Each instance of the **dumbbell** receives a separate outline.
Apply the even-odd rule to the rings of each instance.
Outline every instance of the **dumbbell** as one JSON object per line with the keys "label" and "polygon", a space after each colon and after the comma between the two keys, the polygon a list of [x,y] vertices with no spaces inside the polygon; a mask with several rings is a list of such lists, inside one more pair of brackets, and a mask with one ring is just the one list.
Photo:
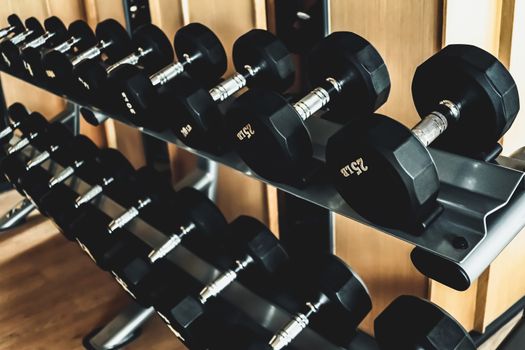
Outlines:
{"label": "dumbbell", "polygon": [[0,29],[0,40],[2,40],[8,37],[13,34],[15,35],[18,33],[22,32],[24,29],[24,25],[19,17],[15,14],[12,14],[7,17],[8,26],[4,27]]}
{"label": "dumbbell", "polygon": [[128,189],[129,193],[125,196],[126,202],[118,203],[127,208],[123,214],[109,216],[102,212],[95,206],[88,205],[80,215],[74,221],[71,226],[71,234],[74,235],[85,251],[90,255],[100,268],[107,270],[114,264],[115,256],[119,253],[120,245],[125,245],[126,225],[139,215],[151,221],[155,221],[158,225],[165,224],[170,220],[164,209],[169,207],[176,197],[175,191],[171,187],[170,183],[157,172],[149,167],[138,169],[134,186]]}
{"label": "dumbbell", "polygon": [[282,326],[280,330],[273,335],[268,344],[270,349],[275,350],[283,349],[289,345],[293,348],[293,340],[308,326],[335,344],[347,349],[355,334],[360,323],[370,311],[372,306],[370,296],[362,280],[341,260],[333,255],[326,255],[315,261],[309,262],[295,262],[292,268],[282,275],[279,283],[289,288],[288,298],[281,298],[275,301],[293,315],[290,321]]}
{"label": "dumbbell", "polygon": [[118,73],[119,68],[126,64],[139,65],[145,68],[147,72],[152,73],[158,70],[172,62],[174,58],[173,49],[169,40],[161,29],[151,24],[145,24],[138,28],[132,35],[132,42],[136,49],[125,57],[108,65],[97,60],[88,60],[80,64],[75,70],[75,77],[80,83],[80,88],[82,96],[87,96],[97,104],[112,109],[115,104],[113,98],[118,98],[118,96],[103,96],[109,92],[107,87],[110,76],[117,81],[119,80]]}
{"label": "dumbbell", "polygon": [[152,250],[148,247],[132,244],[122,248],[121,254],[115,255],[111,268],[113,274],[117,276],[128,286],[128,290],[144,302],[150,302],[148,294],[151,290],[150,286],[144,282],[148,275],[152,274],[157,269],[157,265],[171,252],[182,244],[192,251],[201,256],[211,256],[227,230],[226,220],[216,205],[201,191],[188,187],[180,190],[166,208],[167,212],[173,213],[168,222],[162,225],[164,232],[171,232],[164,242],[159,248]]}
{"label": "dumbbell", "polygon": [[44,81],[45,75],[45,71],[42,65],[42,60],[43,56],[47,51],[68,40],[68,29],[62,21],[58,17],[52,16],[44,21],[44,25],[46,32],[41,36],[23,45],[19,59],[28,76],[35,79],[37,81]]}
{"label": "dumbbell", "polygon": [[[51,155],[62,149],[66,152],[72,152],[68,148],[74,140],[73,136],[67,128],[61,124],[50,124],[41,124],[40,130],[32,133],[7,150],[9,155],[1,162],[0,169],[11,183],[18,187],[20,177],[29,171],[33,168],[49,159]],[[39,154],[27,161],[22,161],[18,158],[16,153],[30,144],[41,151]]]}
{"label": "dumbbell", "polygon": [[20,53],[20,48],[25,42],[30,41],[40,36],[44,33],[44,29],[38,20],[34,17],[31,17],[25,20],[25,30],[19,33],[11,38],[0,43],[0,51],[4,67],[8,70],[17,73],[23,67],[17,66],[14,64]]}
{"label": "dumbbell", "polygon": [[78,80],[74,79],[73,70],[82,62],[92,59],[98,59],[102,54],[108,58],[117,60],[125,56],[131,49],[131,40],[125,28],[113,19],[108,19],[96,25],[96,41],[94,45],[86,49],[82,49],[75,52],[68,52],[52,51],[44,56],[43,61],[44,68],[50,78],[62,87],[67,85],[78,84]]}
{"label": "dumbbell", "polygon": [[24,126],[29,120],[29,114],[26,108],[20,103],[15,103],[8,107],[7,113],[9,119],[8,120],[8,124],[5,128],[0,131],[0,144],[4,144],[10,141],[14,135],[15,130],[19,129],[24,135],[27,131]]}
{"label": "dumbbell", "polygon": [[74,54],[86,50],[96,44],[96,40],[95,35],[87,23],[81,20],[78,20],[71,23],[68,28],[66,37],[61,42],[55,43],[57,45],[42,50],[36,49],[30,50],[21,56],[25,62],[24,66],[31,76],[38,80],[42,78],[42,82],[49,82],[55,73],[52,71],[44,69],[43,62],[44,57],[48,54],[55,51],[70,54]]}
{"label": "dumbbell", "polygon": [[350,110],[349,117],[366,114],[374,111],[386,102],[390,89],[390,79],[385,63],[375,48],[366,40],[355,33],[347,32],[334,32],[324,39],[314,48],[309,58],[309,78],[312,84],[319,86],[292,105],[282,95],[267,89],[251,89],[234,102],[227,114],[228,135],[242,159],[257,174],[267,179],[280,182],[299,184],[312,165],[313,147],[309,132],[304,122],[327,104],[344,106]]}
{"label": "dumbbell", "polygon": [[396,350],[400,349],[413,350],[475,350],[476,346],[466,330],[450,315],[438,306],[419,298],[412,296],[401,296],[392,302],[376,319],[374,323],[375,337],[381,350]]}
{"label": "dumbbell", "polygon": [[227,59],[225,51],[218,37],[207,27],[199,23],[192,23],[179,29],[176,33],[174,39],[174,46],[178,61],[173,62],[150,76],[148,72],[136,66],[127,65],[122,67],[116,84],[122,106],[129,120],[139,126],[146,126],[153,129],[161,130],[166,128],[166,117],[159,100],[159,95],[163,89],[171,89],[167,85],[175,78],[186,72],[194,78],[206,84],[214,83],[223,75],[227,67]]}
{"label": "dumbbell", "polygon": [[423,119],[411,130],[394,120],[377,114],[348,124],[329,140],[326,151],[327,167],[338,191],[348,204],[366,219],[386,227],[403,228],[416,234],[431,223],[439,214],[441,207],[437,201],[440,184],[437,170],[427,146],[442,134],[443,141],[459,151],[482,152],[496,143],[512,124],[519,110],[519,98],[515,83],[509,72],[494,56],[479,48],[468,45],[448,45],[417,68],[412,84],[413,98],[418,111]]}
{"label": "dumbbell", "polygon": [[63,182],[75,174],[80,177],[89,176],[94,162],[96,162],[100,152],[99,148],[86,136],[79,135],[65,148],[63,147],[54,153],[52,157],[54,162],[61,165],[62,169],[57,174],[51,174],[49,169],[35,168],[20,176],[18,180],[19,186],[29,198],[31,198],[42,213],[46,214],[45,210],[41,205],[41,200],[44,195],[54,190],[55,186]]}
{"label": "dumbbell", "polygon": [[224,149],[225,141],[223,123],[224,119],[218,105],[246,86],[271,88],[280,91],[286,90],[293,82],[295,75],[295,66],[291,54],[280,40],[268,31],[255,29],[248,32],[237,39],[233,47],[233,59],[237,72],[209,91],[197,82],[188,78],[183,78],[175,83],[174,88],[166,93],[164,110],[168,109],[173,111],[174,117],[169,120],[170,126],[182,142],[193,148],[220,153]]}
{"label": "dumbbell", "polygon": [[228,249],[232,256],[222,273],[198,292],[197,288],[190,295],[178,300],[169,295],[157,301],[155,307],[164,320],[184,338],[187,346],[192,349],[206,349],[211,345],[202,331],[212,326],[206,310],[212,299],[219,295],[235,281],[247,277],[253,279],[260,279],[272,274],[288,260],[288,255],[277,239],[264,224],[254,218],[246,216],[240,216],[229,225]]}
{"label": "dumbbell", "polygon": [[125,197],[127,190],[133,183],[130,179],[134,174],[134,169],[127,159],[118,151],[114,149],[103,149],[97,157],[85,165],[87,171],[83,171],[80,176],[84,182],[88,183],[91,187],[80,195],[75,190],[68,186],[62,185],[58,185],[54,186],[53,190],[43,196],[40,201],[40,207],[44,214],[52,217],[55,223],[69,240],[76,238],[73,231],[71,229],[71,225],[76,218],[80,216],[87,204],[93,202],[103,194],[113,199]]}
{"label": "dumbbell", "polygon": [[[15,71],[28,73],[31,77],[32,75],[31,67],[24,61],[24,54],[32,50],[40,51],[42,46],[55,44],[66,40],[67,30],[62,21],[57,16],[53,16],[46,19],[44,23],[45,32],[29,41],[26,41],[10,49],[8,58],[11,63],[11,68]],[[38,59],[40,59],[40,55],[38,55]]]}

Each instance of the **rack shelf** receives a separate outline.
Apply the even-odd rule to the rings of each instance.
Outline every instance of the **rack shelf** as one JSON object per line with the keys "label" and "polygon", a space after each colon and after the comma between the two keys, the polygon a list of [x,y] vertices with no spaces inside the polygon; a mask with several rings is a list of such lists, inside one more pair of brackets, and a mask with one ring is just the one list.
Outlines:
{"label": "rack shelf", "polygon": [[[495,163],[487,163],[433,149],[429,149],[437,166],[441,185],[441,191],[438,198],[444,209],[440,216],[420,235],[378,226],[362,218],[345,203],[327,178],[320,177],[315,179],[304,188],[298,188],[265,180],[250,171],[238,156],[232,152],[219,156],[189,148],[182,144],[171,131],[160,132],[139,128],[143,132],[166,142],[174,144],[198,156],[203,157],[229,167],[293,195],[323,207],[333,212],[357,221],[417,246],[412,253],[412,262],[422,273],[457,290],[466,290],[525,226],[525,204],[524,161],[517,159],[500,156]],[[309,118],[306,123],[314,144],[314,157],[324,162],[324,147],[328,138],[342,126],[324,119],[321,112],[317,117]],[[121,116],[109,114],[80,100],[59,94],[69,100],[93,111],[132,126],[130,122]],[[453,243],[460,237],[467,243],[460,247]],[[44,88],[51,89],[38,84],[34,84]]]}
{"label": "rack shelf", "polygon": [[[222,291],[217,297],[240,310],[253,321],[268,332],[275,333],[294,316],[283,309],[260,296],[235,280],[231,285]],[[211,282],[220,275],[221,271],[209,263],[181,245],[169,253],[166,257],[169,261],[204,285]],[[159,248],[167,238],[168,234],[163,233],[139,217],[134,218],[126,227],[126,229],[154,249]],[[299,349],[308,350],[324,349],[329,350],[342,350],[342,348],[333,344],[310,328],[306,328],[296,339],[294,343]],[[102,195],[92,203],[109,216],[114,218],[123,213],[126,209],[105,195]],[[359,333],[346,350],[378,350],[373,340],[365,334]],[[63,183],[80,195],[84,193],[92,186],[76,176],[72,176]],[[51,160],[47,160],[39,166],[52,175],[60,173],[65,167]],[[29,145],[20,153],[28,158],[38,153]]]}

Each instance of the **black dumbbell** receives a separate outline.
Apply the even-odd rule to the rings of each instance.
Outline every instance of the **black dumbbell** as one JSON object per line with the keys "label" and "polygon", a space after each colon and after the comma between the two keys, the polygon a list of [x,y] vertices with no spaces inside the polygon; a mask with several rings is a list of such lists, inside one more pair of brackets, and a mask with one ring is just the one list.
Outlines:
{"label": "black dumbbell", "polygon": [[330,341],[347,349],[355,334],[358,326],[370,311],[372,306],[370,295],[361,279],[341,260],[332,254],[321,257],[315,261],[307,262],[295,262],[292,268],[282,275],[279,283],[289,289],[286,294],[291,296],[277,299],[276,302],[293,315],[290,321],[284,325],[271,339],[268,344],[272,350],[282,349],[293,343],[294,339],[308,326]]}
{"label": "black dumbbell", "polygon": [[[328,141],[326,153],[327,166],[337,189],[347,203],[363,217],[377,224],[388,227],[403,228],[415,233],[427,226],[437,217],[441,208],[437,201],[440,184],[437,170],[430,154],[426,147],[442,134],[446,143],[450,142],[451,147],[457,147],[461,154],[465,150],[482,152],[496,143],[512,124],[519,110],[519,98],[515,83],[509,72],[494,56],[479,48],[468,45],[449,45],[418,67],[413,80],[413,95],[416,106],[423,120],[411,130],[394,120],[377,114],[348,124]],[[455,139],[462,134],[461,144]]]}
{"label": "black dumbbell", "polygon": [[119,60],[132,50],[131,40],[125,28],[113,19],[107,19],[97,25],[95,33],[97,42],[92,47],[74,52],[68,52],[52,51],[45,56],[43,60],[43,65],[46,72],[53,72],[47,75],[63,88],[66,85],[79,84],[78,80],[74,78],[73,71],[79,64],[87,60],[95,59],[98,60],[102,54],[109,59]]}
{"label": "black dumbbell", "polygon": [[[48,129],[51,125],[40,113],[36,112],[32,112],[29,116],[27,120],[27,126],[24,122],[24,131],[21,136],[21,139],[7,149],[5,156],[9,157],[10,156],[14,155],[18,152],[23,150],[29,145],[33,145],[36,150],[42,149],[47,144],[47,140],[45,137],[41,137],[48,131]],[[2,155],[2,160],[4,159],[4,155]]]}
{"label": "black dumbbell", "polygon": [[157,72],[150,76],[147,71],[131,65],[123,66],[116,83],[122,102],[123,109],[130,120],[137,125],[161,130],[166,127],[166,117],[159,100],[159,95],[163,88],[170,88],[165,86],[175,78],[186,72],[194,78],[207,85],[214,83],[223,75],[227,67],[227,59],[225,51],[218,37],[207,27],[199,23],[192,23],[179,29],[174,38],[174,46],[178,61],[171,63]]}
{"label": "black dumbbell", "polygon": [[15,14],[10,14],[12,15],[9,15],[7,20],[8,24],[9,25],[0,29],[0,40],[3,40],[11,35],[15,35],[18,33],[22,32],[24,29],[24,25],[19,17]]}
{"label": "black dumbbell", "polygon": [[24,125],[29,121],[29,114],[26,108],[20,103],[15,103],[8,107],[7,111],[8,121],[8,126],[0,131],[0,144],[6,144],[11,140],[14,135],[15,130],[19,129],[24,135],[28,130]]}
{"label": "black dumbbell", "polygon": [[211,320],[206,312],[211,300],[218,295],[235,281],[239,280],[244,281],[243,277],[254,279],[260,279],[272,274],[288,260],[288,255],[277,239],[264,224],[254,218],[242,216],[234,220],[229,226],[228,249],[232,255],[232,260],[228,259],[228,264],[220,275],[201,289],[192,291],[190,295],[178,300],[169,295],[162,299],[156,301],[155,307],[164,320],[184,338],[187,346],[192,349],[206,349],[211,345],[203,332],[212,327]]}
{"label": "black dumbbell", "polygon": [[66,147],[62,147],[52,155],[52,160],[61,166],[61,170],[54,174],[49,171],[49,169],[37,168],[27,172],[20,176],[17,182],[20,189],[30,198],[43,214],[47,213],[41,205],[41,200],[43,196],[53,190],[55,186],[63,182],[75,174],[81,177],[90,175],[90,165],[95,162],[100,152],[98,148],[90,139],[83,135],[79,135]]}
{"label": "black dumbbell", "polygon": [[450,315],[438,306],[419,298],[412,296],[401,296],[392,302],[376,319],[374,323],[375,337],[381,350],[396,350],[400,349],[413,350],[473,350],[477,348],[466,330]]}
{"label": "black dumbbell", "polygon": [[19,59],[21,60],[21,64],[29,77],[33,78],[37,81],[43,81],[45,77],[45,71],[42,64],[43,53],[68,40],[68,30],[64,23],[57,17],[53,16],[44,21],[44,25],[46,32],[41,36],[31,41],[24,44],[20,51],[21,51]]}
{"label": "black dumbbell", "polygon": [[[55,16],[47,18],[44,22],[44,27],[46,31],[41,35],[14,47],[10,51],[9,60],[11,63],[11,67],[14,71],[27,73],[30,77],[32,75],[31,67],[24,60],[24,53],[33,50],[39,51],[43,46],[55,44],[61,42],[66,39],[67,33],[67,29],[61,20]],[[40,55],[37,56],[40,60]]]}
{"label": "black dumbbell", "polygon": [[169,221],[169,214],[164,211],[176,199],[176,194],[167,180],[151,168],[145,167],[137,171],[133,187],[129,188],[130,193],[126,196],[127,203],[120,203],[128,209],[122,214],[117,215],[117,220],[102,212],[95,206],[87,206],[72,225],[71,234],[76,236],[77,241],[88,251],[90,255],[100,268],[107,270],[113,265],[117,255],[120,251],[120,245],[125,245],[126,231],[124,227],[138,216],[157,223],[158,225],[165,224]]}
{"label": "black dumbbell", "polygon": [[312,164],[313,147],[309,132],[305,125],[306,120],[326,105],[344,105],[349,109],[348,118],[372,112],[384,104],[388,97],[390,89],[390,81],[386,65],[378,52],[368,41],[356,34],[349,32],[334,32],[324,39],[315,47],[309,58],[309,75],[311,83],[319,86],[297,102],[291,105],[283,96],[268,89],[252,89],[235,101],[229,110],[227,118],[228,134],[240,156],[255,173],[269,180],[288,183],[300,183]]}
{"label": "black dumbbell", "polygon": [[118,96],[104,96],[108,91],[108,79],[111,77],[118,81],[118,68],[126,64],[137,65],[144,67],[150,74],[158,70],[172,62],[174,58],[173,48],[169,40],[159,27],[151,24],[145,24],[137,29],[132,36],[132,42],[135,50],[125,57],[115,62],[108,62],[109,65],[98,60],[88,60],[80,64],[75,70],[75,77],[80,83],[80,88],[82,96],[87,96],[98,105],[107,108],[115,108],[114,98],[118,98]]}
{"label": "black dumbbell", "polygon": [[26,42],[31,41],[44,33],[44,29],[38,20],[33,17],[31,17],[25,20],[25,30],[12,37],[12,38],[2,42],[0,45],[0,52],[5,69],[6,69],[19,74],[23,67],[15,65],[20,54],[20,47]]}
{"label": "black dumbbell", "polygon": [[209,91],[193,80],[184,78],[176,82],[174,88],[166,93],[164,109],[173,110],[173,117],[168,120],[169,125],[183,143],[193,148],[220,153],[224,148],[226,139],[223,126],[224,117],[219,110],[219,103],[225,100],[246,86],[253,87],[263,87],[283,91],[290,87],[294,80],[295,74],[295,66],[291,54],[280,40],[269,31],[255,29],[248,32],[237,39],[233,47],[233,59],[237,72]]}
{"label": "black dumbbell", "polygon": [[153,250],[148,247],[134,245],[122,248],[121,253],[115,256],[111,268],[114,274],[124,281],[133,294],[145,302],[149,301],[148,294],[150,290],[150,286],[144,282],[148,275],[155,271],[160,261],[184,242],[184,246],[201,256],[211,256],[227,229],[226,219],[214,203],[201,191],[191,188],[182,188],[164,210],[174,214],[166,224],[162,224],[164,233],[169,231],[169,235],[161,246]]}
{"label": "black dumbbell", "polygon": [[126,191],[132,183],[129,178],[133,176],[134,169],[127,159],[118,151],[113,149],[103,149],[97,157],[85,164],[86,171],[84,171],[79,175],[83,181],[90,185],[89,189],[80,195],[72,188],[63,184],[54,186],[54,190],[42,196],[40,203],[40,207],[44,214],[52,217],[55,223],[69,240],[76,239],[74,233],[71,229],[71,225],[77,217],[79,217],[88,203],[94,201],[103,194],[113,199],[119,198],[125,195]]}
{"label": "black dumbbell", "polygon": [[[74,137],[68,129],[61,124],[53,124],[49,125],[46,123],[41,126],[39,130],[32,133],[11,147],[8,151],[9,155],[2,161],[0,168],[8,180],[18,188],[18,181],[20,177],[38,165],[43,163],[50,158],[52,154],[64,148],[64,152],[71,151],[68,147],[74,141]],[[18,158],[16,153],[30,144],[41,152],[28,161],[22,161]]]}
{"label": "black dumbbell", "polygon": [[[97,41],[94,33],[86,22],[82,20],[78,20],[73,22],[69,25],[66,40],[51,48],[46,50],[42,55],[41,66],[32,66],[33,74],[40,76],[44,75],[52,84],[55,77],[55,72],[46,68],[45,63],[48,59],[49,55],[53,56],[57,53],[60,53],[72,56],[84,51],[95,45]],[[42,72],[37,71],[41,68]],[[44,72],[44,74],[40,73]]]}

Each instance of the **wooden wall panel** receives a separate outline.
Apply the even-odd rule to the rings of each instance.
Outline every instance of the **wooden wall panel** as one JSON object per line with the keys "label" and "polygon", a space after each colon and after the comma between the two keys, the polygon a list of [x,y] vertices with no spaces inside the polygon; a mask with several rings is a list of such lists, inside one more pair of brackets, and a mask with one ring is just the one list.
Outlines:
{"label": "wooden wall panel", "polygon": [[[172,38],[178,27],[191,22],[200,22],[210,27],[220,38],[228,54],[230,54],[233,43],[237,37],[254,27],[264,27],[265,4],[259,0],[251,1],[239,0],[224,2],[209,0],[183,0],[179,1],[159,0],[150,0],[150,7],[152,14],[152,21],[160,26]],[[229,220],[241,214],[252,215],[266,222],[268,218],[266,204],[266,194],[264,185],[237,172],[221,166],[219,172],[219,178],[217,202]],[[178,151],[175,146],[170,146],[169,150],[172,161],[172,167],[175,178],[179,178],[194,164],[194,160],[187,153]],[[229,74],[232,70],[231,59],[229,65]]]}
{"label": "wooden wall panel", "polygon": [[[372,1],[346,0],[331,0],[330,9],[331,31],[347,30],[355,32],[371,41],[382,55],[389,69],[392,85],[389,101],[380,111],[410,126],[416,123],[418,116],[413,106],[410,91],[411,79],[417,65],[438,50],[441,46],[442,2],[438,0],[426,1],[413,0],[401,1],[376,0]],[[426,297],[428,292],[428,280],[413,268],[409,256],[412,246],[350,220],[337,216],[335,241],[337,254],[349,263],[363,278],[372,292],[374,307],[372,312],[362,326],[365,331],[372,332],[372,321],[383,308],[394,298],[401,294],[410,294]]]}

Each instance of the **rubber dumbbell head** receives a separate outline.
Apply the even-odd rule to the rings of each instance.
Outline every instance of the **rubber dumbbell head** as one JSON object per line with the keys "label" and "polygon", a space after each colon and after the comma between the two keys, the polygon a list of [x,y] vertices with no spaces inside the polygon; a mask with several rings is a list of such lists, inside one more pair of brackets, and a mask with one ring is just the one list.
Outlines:
{"label": "rubber dumbbell head", "polygon": [[197,349],[206,348],[211,344],[206,344],[206,337],[203,338],[202,330],[211,326],[210,319],[206,319],[206,308],[211,299],[217,296],[236,280],[249,274],[251,278],[261,278],[263,274],[270,275],[287,261],[288,256],[276,237],[268,229],[264,224],[254,218],[242,216],[231,222],[229,229],[231,234],[227,242],[232,245],[229,250],[233,253],[235,261],[213,281],[209,283],[199,292],[198,296],[188,296],[177,303],[174,298],[164,302],[162,314],[164,319],[185,339],[185,343],[190,347]]}
{"label": "rubber dumbbell head", "polygon": [[80,176],[84,182],[93,185],[88,190],[79,195],[68,186],[55,185],[52,191],[43,196],[40,202],[40,207],[46,215],[51,216],[57,226],[59,226],[69,240],[76,238],[71,230],[71,225],[74,221],[80,215],[87,204],[98,198],[103,194],[112,198],[113,193],[112,188],[115,182],[122,181],[127,182],[127,178],[134,173],[134,169],[126,158],[119,151],[112,149],[104,149],[99,152],[97,156],[83,166],[88,171],[81,171]]}
{"label": "rubber dumbbell head", "polygon": [[[374,115],[348,124],[329,140],[326,151],[327,167],[339,192],[348,204],[365,218],[379,225],[405,229],[417,234],[431,223],[438,216],[441,207],[436,200],[440,187],[437,169],[426,147],[442,134],[446,135],[449,129],[456,138],[458,130],[463,130],[463,139],[460,154],[465,150],[482,152],[488,144],[493,144],[506,131],[514,119],[519,108],[519,100],[515,84],[509,72],[490,53],[468,45],[452,45],[445,48],[419,67],[414,80],[414,96],[420,112],[432,110],[420,123],[410,130],[398,122],[381,115]],[[448,144],[450,137],[443,141],[455,149],[454,141]],[[464,140],[465,135],[469,135],[469,141]],[[435,66],[436,74],[431,72]]]}
{"label": "rubber dumbbell head", "polygon": [[164,98],[167,106],[173,110],[176,117],[170,120],[170,126],[182,142],[191,147],[216,153],[220,153],[229,145],[225,136],[224,119],[217,105],[239,91],[246,86],[253,87],[265,87],[281,91],[286,90],[293,82],[295,75],[295,66],[291,54],[280,40],[270,32],[264,30],[254,29],[238,38],[234,44],[233,55],[236,73],[208,91],[196,82],[185,79],[178,80],[172,94],[168,92]]}
{"label": "rubber dumbbell head", "polygon": [[[116,61],[105,62],[101,62],[97,60],[88,60],[79,64],[75,72],[75,77],[80,83],[81,93],[90,97],[97,105],[112,108],[115,103],[115,99],[119,99],[118,93],[112,90],[117,90],[118,82],[122,79],[121,75],[126,77],[126,72],[118,72],[125,65],[140,65],[150,74],[158,70],[172,62],[174,58],[173,48],[169,40],[161,29],[151,24],[145,24],[135,30],[132,37],[132,44],[136,49],[128,55]],[[108,82],[109,77],[114,82]]]}
{"label": "rubber dumbbell head", "polygon": [[[416,68],[412,84],[412,91],[414,103],[418,112],[423,119],[432,113],[441,101],[451,101],[459,111],[459,116],[449,121],[446,129],[432,145],[452,152],[469,156],[477,154],[491,148],[508,130],[514,121],[520,108],[518,91],[515,81],[502,63],[495,57],[489,53],[477,47],[469,45],[449,45]],[[465,140],[465,135],[469,135],[468,141]]]}
{"label": "rubber dumbbell head", "polygon": [[282,96],[268,89],[252,89],[235,101],[228,113],[228,135],[241,157],[252,170],[261,176],[274,181],[298,183],[311,165],[313,152],[313,147],[309,133],[304,124],[306,120],[328,103],[342,104],[356,113],[373,111],[385,102],[390,89],[389,75],[383,60],[372,44],[356,34],[348,32],[336,32],[324,39],[312,53],[310,70],[319,70],[319,76],[312,74],[312,81],[321,85],[292,105]]}
{"label": "rubber dumbbell head", "polygon": [[127,32],[118,22],[113,19],[107,19],[97,25],[96,32],[96,44],[84,50],[79,50],[73,54],[69,54],[55,51],[46,56],[44,60],[44,64],[46,71],[52,71],[55,79],[65,79],[70,83],[73,78],[73,71],[82,61],[93,59],[97,59],[103,54],[108,57],[119,59],[131,51],[131,40]]}
{"label": "rubber dumbbell head", "polygon": [[413,350],[472,350],[477,349],[468,333],[457,321],[444,310],[429,302],[413,296],[401,296],[392,302],[376,319],[374,323],[375,337],[381,350],[396,350],[400,349]]}
{"label": "rubber dumbbell head", "polygon": [[58,17],[52,16],[44,21],[44,25],[46,32],[41,36],[25,44],[21,50],[20,58],[23,66],[27,74],[31,77],[37,80],[43,80],[45,76],[45,71],[42,62],[43,55],[46,50],[54,47],[64,42],[68,39],[68,30],[62,21]]}
{"label": "rubber dumbbell head", "polygon": [[270,349],[279,350],[287,347],[308,325],[335,344],[344,347],[348,347],[355,334],[356,328],[370,311],[372,306],[369,294],[362,280],[340,259],[332,255],[328,255],[309,265],[311,270],[307,274],[308,281],[301,281],[303,298],[306,303],[303,311],[296,312],[292,319],[277,332],[269,342]]}
{"label": "rubber dumbbell head", "polygon": [[15,103],[8,107],[7,113],[9,119],[8,120],[8,126],[0,131],[0,143],[4,143],[9,142],[14,134],[14,131],[22,126],[24,122],[28,121],[29,114],[25,106],[20,103]]}
{"label": "rubber dumbbell head", "polygon": [[9,25],[0,29],[0,39],[3,39],[13,34],[19,33],[20,32],[24,30],[24,25],[19,16],[15,14],[10,14],[12,15],[9,15],[7,20],[8,24]]}
{"label": "rubber dumbbell head", "polygon": [[150,288],[144,282],[147,277],[156,270],[156,266],[171,252],[181,244],[202,256],[210,256],[220,239],[227,232],[227,223],[223,215],[213,202],[202,192],[192,188],[182,188],[166,208],[175,215],[170,220],[169,227],[165,227],[165,232],[172,232],[160,247],[146,252],[137,252],[130,254],[128,249],[122,250],[122,254],[114,259],[113,271],[125,282],[135,295],[144,298]]}
{"label": "rubber dumbbell head", "polygon": [[[126,74],[121,73],[119,79],[118,86],[123,104],[123,108],[131,120],[138,125],[162,130],[166,125],[162,118],[153,118],[157,114],[164,115],[160,111],[159,90],[184,72],[206,85],[216,82],[226,71],[227,59],[225,51],[218,37],[207,27],[199,23],[191,23],[178,30],[174,38],[174,46],[178,61],[171,63],[157,72],[150,76],[148,72],[136,66],[126,66]],[[156,110],[161,113],[155,113],[152,109]]]}
{"label": "rubber dumbbell head", "polygon": [[23,66],[19,65],[21,52],[20,49],[24,42],[31,41],[44,33],[44,29],[38,20],[34,17],[30,17],[25,22],[25,31],[21,32],[9,40],[5,41],[0,44],[0,51],[4,66],[8,69],[16,73],[20,73],[23,70]]}
{"label": "rubber dumbbell head", "polygon": [[39,36],[27,41],[20,45],[17,54],[12,57],[12,62],[15,69],[23,72],[32,77],[34,76],[32,66],[27,62],[31,62],[30,60],[26,60],[26,58],[32,56],[31,50],[35,50],[36,55],[34,55],[40,62],[42,47],[53,46],[60,42],[66,40],[67,34],[67,29],[61,20],[55,16],[47,18],[44,22],[45,31]]}

